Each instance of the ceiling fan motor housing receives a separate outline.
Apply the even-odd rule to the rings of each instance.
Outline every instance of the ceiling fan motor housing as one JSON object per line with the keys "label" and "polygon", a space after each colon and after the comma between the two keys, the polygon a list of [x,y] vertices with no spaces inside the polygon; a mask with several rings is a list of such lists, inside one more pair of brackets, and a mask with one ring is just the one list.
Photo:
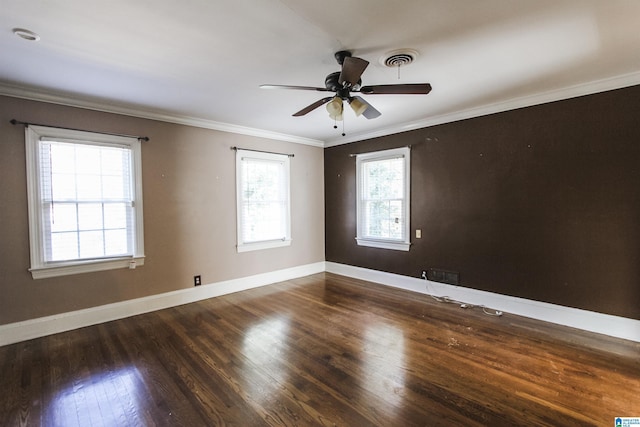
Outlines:
{"label": "ceiling fan motor housing", "polygon": [[330,74],[326,77],[325,82],[325,86],[329,91],[336,92],[337,95],[344,99],[349,98],[349,90],[353,90],[356,91],[360,89],[362,82],[360,78],[357,83],[347,89],[343,88],[341,84],[338,82],[341,72],[338,71]]}

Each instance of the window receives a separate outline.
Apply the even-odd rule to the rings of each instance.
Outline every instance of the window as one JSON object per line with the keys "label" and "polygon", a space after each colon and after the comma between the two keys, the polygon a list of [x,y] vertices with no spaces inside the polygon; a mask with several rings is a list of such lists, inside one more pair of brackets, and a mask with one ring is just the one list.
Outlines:
{"label": "window", "polygon": [[410,151],[408,147],[356,155],[357,193],[357,245],[408,251],[410,246],[410,222],[409,218],[410,206]]}
{"label": "window", "polygon": [[236,153],[237,197],[237,252],[242,252],[291,245],[290,224],[290,161],[288,155],[267,153],[238,149]]}
{"label": "window", "polygon": [[136,138],[124,137],[31,125],[26,128],[27,175],[31,258],[31,272],[34,279],[127,267],[133,268],[144,263],[142,211],[141,160],[140,141]]}

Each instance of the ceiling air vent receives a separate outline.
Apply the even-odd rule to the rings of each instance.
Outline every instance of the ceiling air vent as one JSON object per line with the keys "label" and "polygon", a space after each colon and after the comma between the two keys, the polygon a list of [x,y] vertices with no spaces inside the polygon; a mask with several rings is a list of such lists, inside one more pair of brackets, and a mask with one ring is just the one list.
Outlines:
{"label": "ceiling air vent", "polygon": [[418,52],[412,49],[402,49],[396,50],[386,53],[380,60],[383,65],[394,68],[397,67],[403,67],[412,63],[418,56]]}

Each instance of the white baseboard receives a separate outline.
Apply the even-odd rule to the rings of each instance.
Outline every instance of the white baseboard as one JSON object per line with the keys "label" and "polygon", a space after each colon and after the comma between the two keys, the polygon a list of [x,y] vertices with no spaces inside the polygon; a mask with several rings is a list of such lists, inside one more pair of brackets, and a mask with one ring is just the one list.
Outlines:
{"label": "white baseboard", "polygon": [[455,300],[475,305],[482,305],[493,309],[539,320],[633,341],[640,342],[640,321],[632,319],[562,306],[462,287],[433,282],[411,277],[330,262],[326,262],[326,271],[337,274],[425,294],[431,294],[435,296],[447,296]]}
{"label": "white baseboard", "polygon": [[476,305],[483,305],[497,310],[540,320],[633,341],[640,342],[640,321],[552,304],[503,295],[484,291],[432,282],[416,278],[329,262],[319,262],[311,264],[180,290],[86,309],[28,320],[0,326],[0,346],[71,330],[215,297],[293,279],[325,271],[424,294],[443,296]]}
{"label": "white baseboard", "polygon": [[0,346],[71,330],[171,307],[276,283],[325,271],[325,261],[286,269],[204,285],[116,303],[18,322],[0,326]]}

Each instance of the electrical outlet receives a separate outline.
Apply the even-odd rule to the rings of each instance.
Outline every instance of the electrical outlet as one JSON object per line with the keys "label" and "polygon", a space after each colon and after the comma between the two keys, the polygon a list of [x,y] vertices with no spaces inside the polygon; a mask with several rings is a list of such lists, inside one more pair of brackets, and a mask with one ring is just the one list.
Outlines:
{"label": "electrical outlet", "polygon": [[200,275],[196,275],[195,277],[194,275],[194,286],[200,286],[201,284],[201,277]]}

